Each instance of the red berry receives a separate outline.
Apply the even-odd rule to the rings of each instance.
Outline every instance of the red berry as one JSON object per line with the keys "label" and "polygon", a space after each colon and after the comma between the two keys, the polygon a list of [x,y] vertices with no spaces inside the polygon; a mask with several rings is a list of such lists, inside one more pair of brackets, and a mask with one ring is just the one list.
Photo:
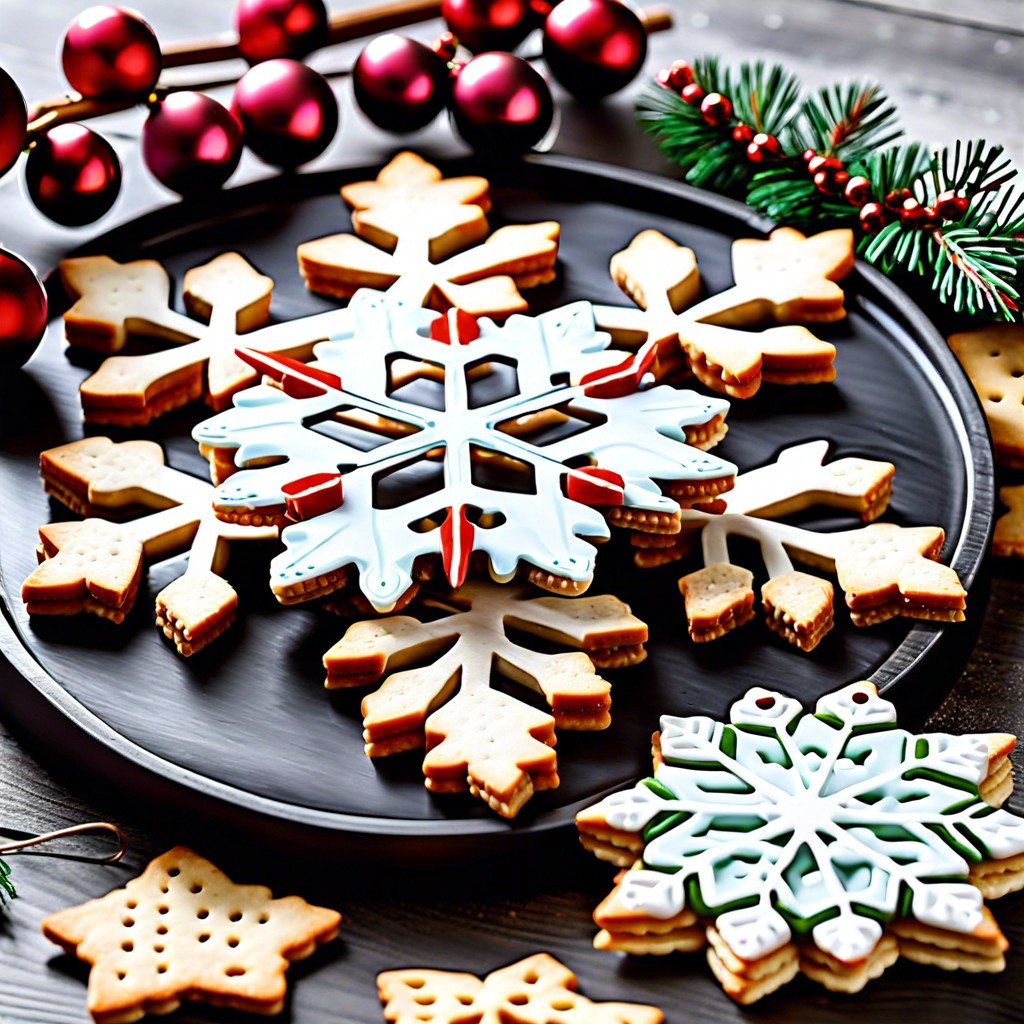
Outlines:
{"label": "red berry", "polygon": [[940,194],[937,198],[935,208],[937,216],[945,220],[961,220],[969,208],[970,203],[968,197],[958,194],[951,189]]}
{"label": "red berry", "polygon": [[802,156],[802,160],[806,163],[808,163],[818,155],[813,149],[809,148],[803,152]]}
{"label": "red berry", "polygon": [[832,177],[832,191],[841,194],[850,178],[849,172],[843,170],[838,170]]}
{"label": "red berry", "polygon": [[701,103],[700,109],[704,121],[711,126],[720,126],[726,123],[732,115],[732,103],[728,98],[716,92],[706,95]]}
{"label": "red berry", "polygon": [[823,193],[827,193],[831,191],[831,178],[825,170],[820,170],[813,175],[813,182],[818,191]]}
{"label": "red berry", "polygon": [[699,105],[705,96],[704,91],[698,84],[691,82],[682,89],[680,94],[683,101],[690,105]]}
{"label": "red berry", "polygon": [[762,132],[755,134],[747,149],[747,157],[754,162],[760,162],[766,157],[778,157],[781,153],[781,147],[778,141],[774,136]]}
{"label": "red berry", "polygon": [[824,169],[827,158],[821,154],[812,156],[807,162],[807,169],[810,174],[815,175]]}
{"label": "red berry", "polygon": [[755,134],[753,128],[746,124],[741,123],[734,128],[732,133],[732,137],[736,142],[745,144],[750,142]]}
{"label": "red berry", "polygon": [[885,210],[880,203],[874,201],[864,204],[860,211],[859,218],[861,227],[865,233],[874,234],[880,231],[885,225]]}
{"label": "red berry", "polygon": [[692,68],[684,61],[676,61],[666,70],[668,87],[680,93],[688,85],[694,81]]}
{"label": "red berry", "polygon": [[863,206],[871,197],[872,193],[870,180],[863,176],[854,176],[847,181],[844,190],[844,194],[847,200],[852,204],[859,206]]}
{"label": "red berry", "polygon": [[903,206],[905,199],[913,197],[909,189],[903,188],[891,192],[884,198],[884,204],[886,208],[895,212],[899,213]]}
{"label": "red berry", "polygon": [[901,209],[897,212],[901,220],[911,225],[918,225],[925,220],[928,214],[927,208],[921,205],[916,198],[911,197],[904,200]]}

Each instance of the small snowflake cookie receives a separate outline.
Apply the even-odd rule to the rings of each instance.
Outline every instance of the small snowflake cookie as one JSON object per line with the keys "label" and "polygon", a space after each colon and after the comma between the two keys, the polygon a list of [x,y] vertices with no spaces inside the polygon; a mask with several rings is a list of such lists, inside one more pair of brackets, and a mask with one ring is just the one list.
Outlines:
{"label": "small snowflake cookie", "polygon": [[541,1021],[565,1024],[661,1024],[664,1018],[660,1010],[649,1005],[614,1002],[595,1003],[578,993],[576,974],[548,954],[539,953],[487,975],[483,980],[469,973],[424,969],[394,970],[380,973],[376,979],[386,1021],[396,1024],[414,1024],[427,1020],[443,1024],[467,1024],[474,1021],[510,1024],[537,1024]]}
{"label": "small snowflake cookie", "polygon": [[595,912],[598,948],[641,954],[707,948],[707,959],[726,992],[740,1003],[752,1003],[802,972],[832,991],[855,992],[900,957],[949,969],[1002,971],[1007,942],[983,901],[1024,887],[1024,820],[998,808],[1012,790],[1012,770],[1007,756],[1016,741],[1008,735],[914,735],[896,727],[895,708],[869,682],[860,682],[820,698],[812,715],[795,699],[757,687],[732,706],[728,725],[703,716],[663,718],[655,742],[655,776],[578,814],[582,843],[600,858],[628,867]]}

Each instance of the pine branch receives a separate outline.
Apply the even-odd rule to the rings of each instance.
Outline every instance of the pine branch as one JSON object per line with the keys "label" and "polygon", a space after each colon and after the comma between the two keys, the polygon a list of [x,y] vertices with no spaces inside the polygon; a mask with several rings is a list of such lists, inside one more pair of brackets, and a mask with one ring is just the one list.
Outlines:
{"label": "pine branch", "polygon": [[802,161],[796,167],[791,160],[784,164],[756,173],[746,197],[747,203],[772,220],[785,223],[803,230],[810,229],[820,230],[826,227],[847,226],[857,221],[858,210],[841,198],[820,192],[807,173]]}
{"label": "pine branch", "polygon": [[920,143],[915,142],[905,146],[895,147],[869,155],[863,162],[863,172],[872,183],[875,194],[881,198],[904,189],[911,189],[914,185],[929,168],[932,162],[927,147]]}
{"label": "pine branch", "polygon": [[16,897],[17,893],[13,884],[10,880],[10,876],[11,868],[0,858],[0,906],[4,905],[8,899],[12,899]]}
{"label": "pine branch", "polygon": [[845,86],[838,85],[824,88],[805,100],[801,108],[801,124],[807,126],[801,150],[811,148],[827,156],[836,156],[848,162],[883,148],[902,136],[902,129],[895,123],[896,110],[879,86],[860,83],[852,83]]}

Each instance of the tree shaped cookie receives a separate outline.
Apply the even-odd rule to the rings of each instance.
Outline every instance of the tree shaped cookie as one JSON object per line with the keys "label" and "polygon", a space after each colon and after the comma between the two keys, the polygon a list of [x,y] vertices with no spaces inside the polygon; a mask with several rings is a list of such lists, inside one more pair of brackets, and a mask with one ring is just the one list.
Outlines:
{"label": "tree shaped cookie", "polygon": [[352,223],[356,234],[336,234],[301,244],[298,249],[299,268],[311,291],[348,298],[360,288],[391,289],[394,297],[417,306],[429,306],[443,310],[455,305],[471,314],[501,319],[527,308],[518,290],[553,280],[559,229],[555,222],[506,226],[489,237],[486,213],[490,207],[487,179],[475,176],[443,179],[440,171],[415,154],[406,152],[398,154],[379,174],[376,181],[352,183],[341,188],[343,198],[353,208]]}
{"label": "tree shaped cookie", "polygon": [[727,724],[703,716],[662,718],[655,744],[655,776],[578,814],[581,839],[598,856],[629,868],[593,916],[602,929],[594,945],[638,954],[707,948],[707,959],[726,992],[740,1003],[754,1002],[802,972],[831,990],[855,992],[899,957],[952,969],[1001,971],[1007,944],[983,900],[1024,887],[1024,819],[994,808],[1008,793],[1003,781],[1013,736],[914,735],[896,727],[896,709],[865,681],[820,698],[813,714],[786,695],[756,686],[731,706]]}
{"label": "tree shaped cookie", "polygon": [[[737,398],[751,397],[764,381],[787,384],[828,382],[834,378],[835,348],[796,323],[840,320],[845,314],[842,289],[835,283],[853,267],[853,240],[850,231],[830,231],[808,238],[791,228],[779,228],[767,240],[745,239],[735,241],[732,252],[734,287],[695,304],[699,291],[699,273],[693,252],[654,230],[643,231],[611,259],[611,276],[639,307],[638,311],[596,306],[597,322],[630,348],[645,340],[655,341],[659,357],[653,372],[662,380],[690,372],[709,388]],[[783,325],[762,330],[749,330],[767,321]]]}
{"label": "tree shaped cookie", "polygon": [[234,393],[255,383],[257,373],[234,353],[242,335],[247,346],[301,358],[309,357],[314,343],[331,335],[340,313],[329,313],[267,327],[273,281],[255,270],[238,253],[226,253],[185,273],[183,297],[189,316],[178,313],[169,307],[170,280],[163,266],[150,259],[121,264],[105,256],[87,256],[61,261],[60,270],[65,288],[75,301],[64,317],[68,344],[116,353],[133,337],[159,337],[173,343],[168,348],[147,354],[111,355],[80,387],[83,416],[89,423],[141,426],[171,410],[201,397],[216,410],[226,407]]}
{"label": "tree shaped cookie", "polygon": [[483,980],[472,974],[426,969],[393,970],[378,974],[377,983],[385,1020],[397,1024],[416,1024],[426,1019],[441,1024],[543,1024],[660,1024],[664,1018],[659,1010],[652,1006],[615,1002],[595,1003],[578,993],[576,975],[547,953],[539,953],[487,975]]}
{"label": "tree shaped cookie", "polygon": [[[182,654],[189,655],[201,649],[229,627],[234,617],[238,597],[229,583],[218,575],[225,566],[229,540],[271,539],[277,535],[276,526],[259,527],[220,522],[213,513],[211,485],[165,465],[162,448],[153,442],[140,440],[116,443],[105,437],[89,437],[40,453],[40,471],[46,491],[88,519],[46,525],[39,527],[41,565],[23,582],[22,597],[30,614],[73,614],[88,612],[121,623],[135,602],[144,558],[155,560],[186,549],[190,558],[184,574],[164,588],[156,598],[157,623]],[[113,522],[129,512],[138,513],[130,522]]]}
{"label": "tree shaped cookie", "polygon": [[283,1010],[288,963],[311,955],[317,946],[336,937],[341,917],[335,910],[313,906],[296,896],[275,899],[264,886],[235,884],[215,866],[185,847],[176,847],[152,861],[141,875],[104,897],[48,916],[41,924],[46,937],[90,964],[88,1007],[96,1024],[117,1024],[136,1020],[147,1013],[166,1014],[176,1010],[183,1000],[198,1000],[260,1014],[274,1014]]}
{"label": "tree shaped cookie", "polygon": [[[609,725],[610,687],[593,669],[632,665],[644,659],[647,628],[622,602],[609,595],[580,598],[531,598],[526,588],[471,582],[442,600],[421,597],[420,601],[449,614],[423,623],[407,614],[354,623],[324,657],[328,688],[373,684],[388,676],[362,703],[367,754],[374,757],[426,746],[423,768],[427,788],[435,792],[472,791],[503,816],[513,817],[535,791],[556,786],[555,729],[599,730]],[[541,694],[552,710],[551,716],[490,685],[494,671]],[[509,627],[575,650],[571,653],[543,653],[526,647],[508,636]]]}

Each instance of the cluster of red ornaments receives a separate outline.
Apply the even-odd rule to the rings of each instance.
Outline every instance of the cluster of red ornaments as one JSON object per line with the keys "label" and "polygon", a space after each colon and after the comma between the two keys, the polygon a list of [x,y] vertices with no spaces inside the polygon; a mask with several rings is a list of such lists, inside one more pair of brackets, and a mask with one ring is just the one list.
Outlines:
{"label": "cluster of red ornaments", "polygon": [[[960,220],[969,209],[969,199],[951,190],[941,193],[931,207],[921,204],[908,189],[895,190],[880,201],[874,195],[871,182],[864,176],[851,176],[839,158],[807,149],[801,156],[817,190],[826,194],[841,195],[859,209],[861,230],[869,234],[877,233],[888,223],[897,220],[923,230],[930,230],[945,220]],[[677,61],[656,75],[657,84],[678,94],[684,102],[699,109],[703,120],[712,127],[728,128],[733,118],[733,105],[729,98],[717,92],[707,93],[694,79],[693,69],[685,61]],[[739,122],[731,127],[731,139],[745,147],[746,158],[754,162],[785,157],[781,144],[773,135],[755,130],[752,126]]]}

